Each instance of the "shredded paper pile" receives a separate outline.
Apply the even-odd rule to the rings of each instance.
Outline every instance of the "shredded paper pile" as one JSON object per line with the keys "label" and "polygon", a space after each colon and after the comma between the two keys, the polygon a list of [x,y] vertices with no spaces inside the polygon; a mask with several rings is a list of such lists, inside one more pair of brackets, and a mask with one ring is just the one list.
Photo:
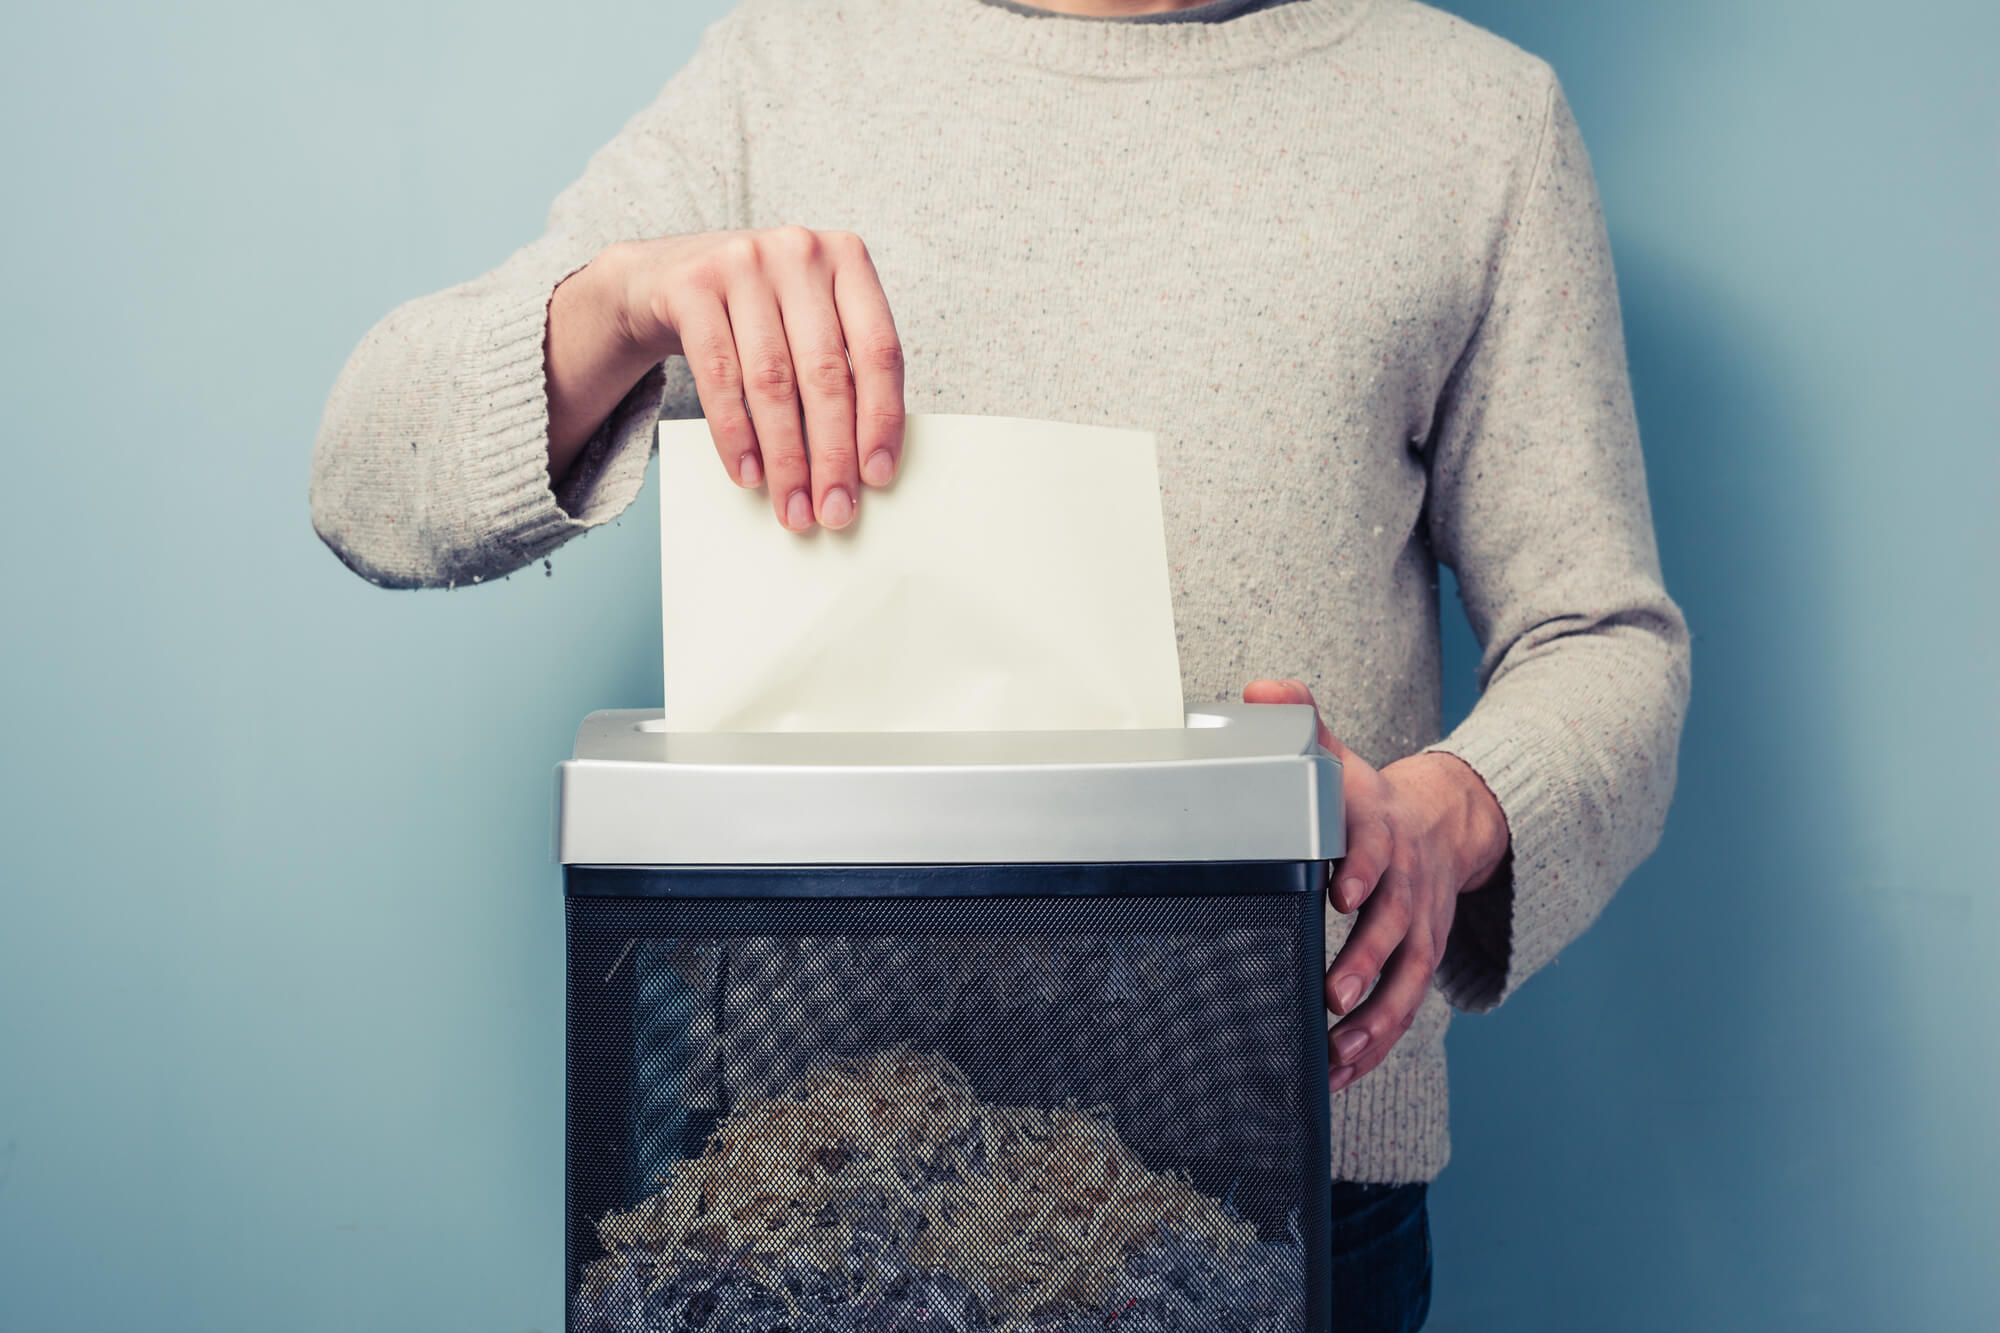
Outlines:
{"label": "shredded paper pile", "polygon": [[699,1156],[679,1161],[637,1208],[604,1216],[596,1227],[606,1253],[588,1267],[572,1313],[578,1333],[1155,1333],[1192,1328],[1227,1333],[1295,1333],[1303,1327],[1303,1249],[1294,1217],[1289,1241],[1263,1242],[1253,1224],[1181,1178],[1150,1172],[1120,1141],[1102,1108],[993,1106],[979,1101],[958,1069],[943,1058],[897,1048],[815,1069],[774,1099],[743,1102],[719,1124]]}

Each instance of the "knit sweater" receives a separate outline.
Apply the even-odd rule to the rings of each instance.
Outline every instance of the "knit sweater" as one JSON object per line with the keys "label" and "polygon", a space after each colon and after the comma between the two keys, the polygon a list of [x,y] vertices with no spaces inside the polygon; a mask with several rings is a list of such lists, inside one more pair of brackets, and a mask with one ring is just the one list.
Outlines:
{"label": "knit sweater", "polygon": [[[1181,666],[1189,705],[1235,697],[1251,678],[1292,675],[1310,685],[1336,735],[1375,766],[1429,748],[1456,754],[1490,787],[1510,826],[1510,865],[1500,880],[1463,897],[1432,991],[1384,1064],[1333,1097],[1333,1173],[1358,1182],[1428,1181],[1449,1156],[1444,1035],[1451,1009],[1491,1010],[1588,926],[1662,833],[1689,686],[1689,632],[1660,575],[1606,230],[1579,127],[1549,66],[1495,36],[1412,0],[1296,0],[1214,24],[1059,22],[970,0],[751,0],[705,29],[694,55],[555,200],[544,233],[481,277],[396,307],[363,337],[334,384],[314,446],[310,500],[315,530],[353,570],[386,587],[465,585],[499,577],[621,513],[639,492],[657,418],[702,415],[685,360],[673,357],[640,380],[553,489],[547,474],[543,338],[551,289],[610,243],[629,238],[792,223],[857,232],[869,248],[904,342],[907,408],[1143,428],[1156,432]],[[1442,736],[1438,564],[1452,568],[1480,651],[1477,706]],[[1329,913],[1329,958],[1353,919]]]}

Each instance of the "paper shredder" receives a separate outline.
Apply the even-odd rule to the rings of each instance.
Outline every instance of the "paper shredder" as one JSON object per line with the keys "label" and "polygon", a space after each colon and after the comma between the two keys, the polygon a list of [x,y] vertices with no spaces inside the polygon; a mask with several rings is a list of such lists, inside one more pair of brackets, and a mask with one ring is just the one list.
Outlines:
{"label": "paper shredder", "polygon": [[1325,863],[1343,852],[1339,764],[1319,746],[1308,706],[1212,705],[1175,730],[828,734],[667,734],[657,710],[592,713],[558,772],[556,839],[566,901],[566,1315],[571,1333],[671,1330],[1230,1330],[1320,1333],[1330,1322],[1326,1262],[1330,1172],[1324,975]]}

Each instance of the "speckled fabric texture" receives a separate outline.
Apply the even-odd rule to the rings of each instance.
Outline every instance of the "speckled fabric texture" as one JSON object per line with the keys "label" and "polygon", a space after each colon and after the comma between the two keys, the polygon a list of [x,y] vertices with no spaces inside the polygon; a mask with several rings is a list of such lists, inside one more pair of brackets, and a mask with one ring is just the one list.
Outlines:
{"label": "speckled fabric texture", "polygon": [[[1491,1010],[1588,926],[1662,832],[1689,686],[1689,631],[1660,577],[1606,233],[1582,137],[1548,65],[1476,27],[1410,0],[1298,0],[1212,24],[1052,22],[973,0],[751,0],[707,29],[696,53],[554,202],[545,233],[487,274],[396,308],[364,336],[334,385],[314,447],[310,502],[315,529],[353,570],[387,587],[464,585],[500,577],[620,513],[638,494],[657,418],[701,415],[685,362],[676,357],[641,380],[555,491],[547,478],[542,340],[551,289],[610,242],[652,235],[791,223],[857,232],[870,247],[905,344],[909,409],[1035,417],[1156,431],[1187,701],[1233,698],[1255,676],[1296,676],[1311,685],[1337,735],[1376,765],[1430,747],[1460,755],[1487,781],[1511,825],[1511,867],[1504,880],[1465,898],[1433,992],[1388,1060],[1333,1099],[1334,1174],[1362,1182],[1427,1181],[1448,1159],[1445,1034],[1450,1009]],[[1478,707],[1442,738],[1436,562],[1453,567],[1482,650]]]}

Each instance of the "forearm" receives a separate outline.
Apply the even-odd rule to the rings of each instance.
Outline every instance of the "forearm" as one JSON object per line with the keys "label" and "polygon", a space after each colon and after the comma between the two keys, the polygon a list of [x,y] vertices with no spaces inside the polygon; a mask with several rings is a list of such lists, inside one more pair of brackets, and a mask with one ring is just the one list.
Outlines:
{"label": "forearm", "polygon": [[314,529],[347,565],[379,585],[393,587],[448,586],[496,577],[539,556],[575,529],[549,493],[541,409],[546,306],[555,281],[574,265],[557,255],[531,255],[499,272],[399,306],[365,334],[335,380],[314,443],[309,495]]}
{"label": "forearm", "polygon": [[549,302],[545,351],[545,367],[548,414],[548,472],[552,485],[560,485],[586,444],[649,369],[659,364],[669,349],[644,345],[634,334],[624,314],[628,270],[627,247],[612,246],[556,286]]}
{"label": "forearm", "polygon": [[1689,684],[1689,635],[1684,615],[1664,589],[1629,379],[1609,239],[1581,135],[1553,79],[1536,147],[1523,149],[1522,190],[1506,207],[1518,220],[1498,250],[1487,308],[1440,400],[1430,448],[1427,532],[1438,561],[1455,571],[1468,620],[1481,646],[1479,703],[1451,734],[1426,750],[1450,752],[1476,772],[1502,807],[1510,833],[1508,856],[1485,889],[1464,898],[1438,978],[1448,1000],[1473,1011],[1493,1008],[1590,925],[1624,879],[1657,845],[1674,785],[1676,752]]}

